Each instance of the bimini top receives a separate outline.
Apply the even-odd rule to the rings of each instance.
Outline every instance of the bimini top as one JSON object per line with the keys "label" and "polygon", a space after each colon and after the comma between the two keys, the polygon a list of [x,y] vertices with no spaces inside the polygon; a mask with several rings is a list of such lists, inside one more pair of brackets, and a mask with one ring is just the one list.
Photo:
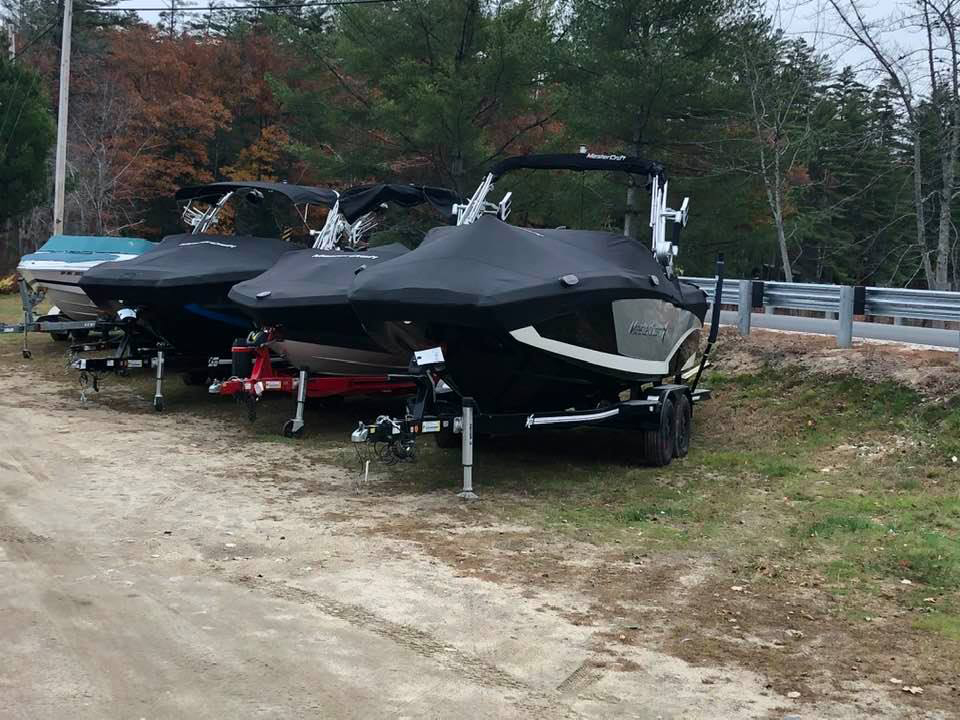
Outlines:
{"label": "bimini top", "polygon": [[444,188],[410,184],[372,184],[352,187],[340,194],[340,212],[350,222],[375,209],[382,204],[393,204],[407,208],[427,203],[436,210],[447,216],[452,214],[454,204],[463,202],[462,197],[454,191]]}
{"label": "bimini top", "polygon": [[578,153],[576,154],[549,154],[514,156],[508,157],[491,167],[489,171],[495,181],[507,173],[519,169],[535,169],[539,170],[554,169],[581,171],[616,171],[649,176],[653,175],[665,179],[664,167],[659,163],[619,154]]}
{"label": "bimini top", "polygon": [[567,313],[586,303],[603,303],[626,298],[659,298],[689,310],[702,319],[707,307],[703,291],[668,277],[649,249],[634,239],[609,232],[520,228],[486,215],[472,224],[432,229],[418,249],[358,273],[348,297],[363,320],[396,320],[415,319],[471,327],[494,327],[511,330]]}
{"label": "bimini top", "polygon": [[176,200],[189,200],[206,197],[222,196],[229,192],[248,189],[254,189],[262,191],[278,193],[285,196],[295,205],[306,203],[331,207],[337,201],[337,193],[329,189],[283,183],[254,181],[239,181],[235,182],[218,182],[182,188],[175,193]]}

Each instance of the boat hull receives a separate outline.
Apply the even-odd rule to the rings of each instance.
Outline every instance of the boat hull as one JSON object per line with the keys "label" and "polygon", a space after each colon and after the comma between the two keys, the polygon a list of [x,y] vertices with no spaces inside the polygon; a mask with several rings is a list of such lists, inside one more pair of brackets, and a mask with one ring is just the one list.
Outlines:
{"label": "boat hull", "polygon": [[409,353],[393,353],[287,340],[273,341],[268,345],[272,351],[284,358],[295,368],[304,369],[313,374],[343,376],[377,376],[408,371]]}
{"label": "boat hull", "polygon": [[694,313],[661,300],[635,299],[616,301],[513,330],[493,329],[433,322],[371,320],[366,326],[374,338],[387,346],[410,351],[440,346],[444,354],[444,378],[462,394],[474,398],[482,412],[526,412],[592,408],[621,399],[621,393],[677,375],[695,360],[702,331],[702,319]]}
{"label": "boat hull", "polygon": [[46,302],[60,310],[60,315],[73,320],[79,321],[95,319],[103,314],[101,309],[89,298],[79,285],[81,278],[86,271],[104,262],[129,260],[136,255],[110,255],[99,259],[82,262],[64,262],[32,259],[31,256],[25,256],[18,265],[17,271],[33,291],[42,291]]}

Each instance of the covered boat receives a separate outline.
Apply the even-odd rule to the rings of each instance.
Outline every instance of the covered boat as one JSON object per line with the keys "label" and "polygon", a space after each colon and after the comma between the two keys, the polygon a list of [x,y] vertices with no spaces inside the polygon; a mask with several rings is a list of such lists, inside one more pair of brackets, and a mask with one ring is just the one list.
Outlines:
{"label": "covered boat", "polygon": [[[356,238],[351,247],[327,250],[307,249],[288,253],[263,274],[234,286],[228,295],[260,328],[270,328],[270,349],[287,359],[291,365],[318,374],[353,375],[372,375],[406,370],[410,354],[402,350],[387,352],[367,335],[347,299],[347,293],[358,274],[389,260],[398,258],[410,252],[403,244],[395,243],[363,249],[362,238]],[[417,185],[380,184],[351,188],[340,195],[338,209],[349,223],[355,224],[369,213],[386,205],[398,205],[406,208],[428,204],[446,218],[452,218],[460,196],[450,190]]]}
{"label": "covered boat", "polygon": [[[407,352],[438,347],[443,359],[442,378],[463,396],[474,398],[481,412],[494,413],[593,408],[622,399],[624,392],[637,393],[644,384],[679,376],[693,367],[707,305],[703,291],[678,279],[671,268],[676,245],[666,239],[665,221],[675,219],[678,228],[686,220],[686,200],[680,211],[667,208],[664,172],[658,164],[623,156],[581,155],[516,156],[496,165],[460,215],[460,226],[433,229],[418,249],[359,273],[348,296],[370,336],[383,346]],[[521,168],[620,171],[648,176],[652,193],[650,243],[610,232],[515,227],[504,222],[509,203],[493,205],[485,200],[495,181],[507,172]]]}
{"label": "covered boat", "polygon": [[17,272],[33,291],[42,291],[46,302],[51,305],[52,314],[74,321],[93,320],[101,312],[80,287],[80,280],[87,271],[101,263],[127,261],[155,247],[155,243],[140,238],[95,236],[54,235],[35,252],[23,256],[17,267]]}
{"label": "covered boat", "polygon": [[[228,300],[228,292],[234,284],[261,274],[288,253],[306,245],[333,244],[341,218],[333,211],[339,195],[333,190],[295,185],[251,181],[218,183],[181,189],[175,196],[186,203],[183,219],[194,228],[192,233],[167,236],[151,250],[131,261],[105,263],[84,274],[80,284],[84,291],[101,309],[123,313],[151,336],[178,352],[201,356],[228,352],[233,338],[251,329],[250,319]],[[238,234],[205,234],[220,224],[238,226],[248,212],[254,216]],[[322,229],[315,231],[308,226],[311,208],[316,206],[329,209]],[[230,216],[226,210],[231,199],[241,201]],[[270,237],[264,235],[272,229],[276,236]],[[197,210],[198,201],[207,207]]]}

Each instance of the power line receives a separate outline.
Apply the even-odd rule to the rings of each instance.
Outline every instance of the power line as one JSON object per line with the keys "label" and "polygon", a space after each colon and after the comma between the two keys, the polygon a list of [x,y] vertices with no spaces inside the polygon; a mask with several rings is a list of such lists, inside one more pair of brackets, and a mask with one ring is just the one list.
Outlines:
{"label": "power line", "polygon": [[193,13],[214,10],[225,10],[225,11],[246,9],[259,10],[291,9],[296,8],[329,7],[356,5],[391,4],[403,1],[401,0],[336,0],[325,2],[312,2],[259,5],[223,5],[200,7],[174,7],[170,5],[158,7],[112,8],[97,8],[97,12],[162,12]]}
{"label": "power line", "polygon": [[18,59],[27,52],[30,48],[53,30],[57,26],[61,23],[61,19],[58,15],[42,30],[36,35],[24,44],[14,56],[14,60]]}

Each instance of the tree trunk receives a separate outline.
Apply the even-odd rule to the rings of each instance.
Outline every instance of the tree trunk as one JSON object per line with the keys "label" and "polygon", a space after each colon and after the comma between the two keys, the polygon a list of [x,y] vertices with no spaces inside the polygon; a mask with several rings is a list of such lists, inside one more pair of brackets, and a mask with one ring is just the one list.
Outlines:
{"label": "tree trunk", "polygon": [[914,151],[913,156],[913,173],[914,177],[913,188],[914,203],[916,216],[917,235],[916,240],[921,253],[921,259],[928,288],[934,288],[936,280],[926,245],[925,213],[924,209],[922,179],[922,163],[919,128],[915,128],[913,134]]}

